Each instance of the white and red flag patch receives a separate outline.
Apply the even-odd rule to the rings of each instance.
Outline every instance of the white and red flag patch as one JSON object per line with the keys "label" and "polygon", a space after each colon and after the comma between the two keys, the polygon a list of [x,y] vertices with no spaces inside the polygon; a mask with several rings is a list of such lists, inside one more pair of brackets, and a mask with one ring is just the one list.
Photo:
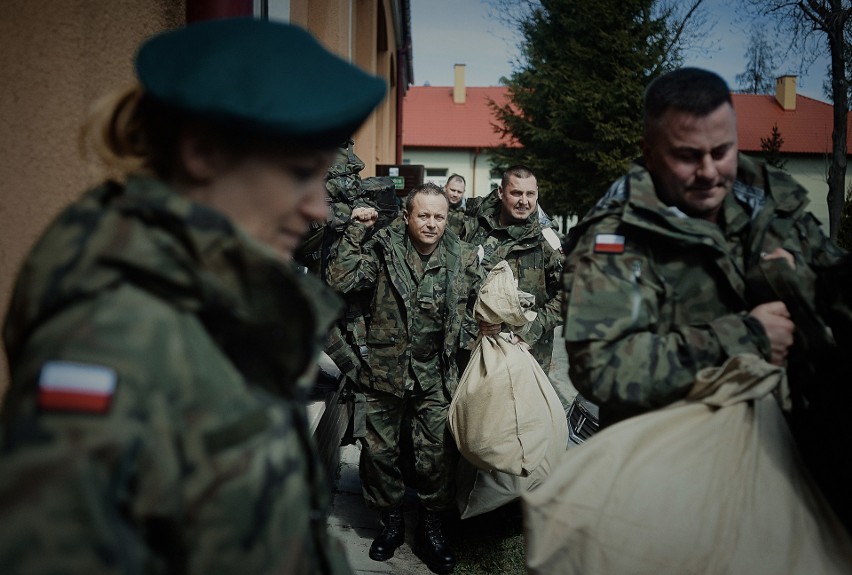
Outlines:
{"label": "white and red flag patch", "polygon": [[597,234],[595,238],[595,244],[594,251],[597,253],[614,253],[619,254],[624,252],[625,246],[625,236],[614,234]]}
{"label": "white and red flag patch", "polygon": [[61,361],[51,361],[44,364],[41,370],[38,385],[38,406],[45,410],[102,413],[108,411],[117,386],[117,376],[114,370],[104,366]]}

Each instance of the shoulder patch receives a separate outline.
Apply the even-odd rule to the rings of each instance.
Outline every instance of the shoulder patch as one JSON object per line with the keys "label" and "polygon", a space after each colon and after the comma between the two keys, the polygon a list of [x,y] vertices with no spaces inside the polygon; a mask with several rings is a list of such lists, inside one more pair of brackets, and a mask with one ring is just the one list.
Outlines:
{"label": "shoulder patch", "polygon": [[104,413],[108,411],[117,386],[117,375],[114,369],[103,366],[61,361],[49,361],[42,366],[38,384],[38,405],[41,409],[51,411],[65,411],[89,413]]}
{"label": "shoulder patch", "polygon": [[619,254],[624,252],[625,246],[625,237],[617,234],[599,234],[595,235],[594,253],[614,253]]}

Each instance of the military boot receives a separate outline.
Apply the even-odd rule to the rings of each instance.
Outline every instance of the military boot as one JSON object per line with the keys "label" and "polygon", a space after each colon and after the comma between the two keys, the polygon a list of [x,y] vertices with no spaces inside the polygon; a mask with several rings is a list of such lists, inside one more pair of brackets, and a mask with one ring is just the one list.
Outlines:
{"label": "military boot", "polygon": [[369,550],[369,557],[374,560],[379,561],[384,561],[389,559],[394,556],[395,549],[402,545],[404,541],[405,533],[404,517],[401,507],[397,509],[381,513],[381,521],[383,525],[383,529],[378,536],[373,542]]}
{"label": "military boot", "polygon": [[439,574],[448,574],[452,572],[455,566],[455,556],[446,541],[442,529],[442,521],[439,513],[426,510],[421,507],[419,520],[415,536],[415,545],[421,558],[430,570]]}

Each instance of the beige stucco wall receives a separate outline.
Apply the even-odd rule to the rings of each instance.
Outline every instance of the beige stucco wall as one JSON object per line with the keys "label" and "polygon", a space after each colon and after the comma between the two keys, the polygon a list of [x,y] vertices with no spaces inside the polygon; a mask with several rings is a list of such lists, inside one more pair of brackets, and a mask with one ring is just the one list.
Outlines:
{"label": "beige stucco wall", "polygon": [[[316,35],[326,47],[368,72],[386,79],[388,87],[388,96],[353,137],[355,153],[366,163],[361,177],[375,176],[375,164],[395,163],[396,101],[392,91],[395,83],[396,38],[393,26],[392,0],[371,1],[357,0],[290,0],[290,21],[306,28]],[[385,22],[385,27],[380,27],[379,22]]]}
{"label": "beige stucco wall", "polygon": [[[827,175],[830,159],[826,156],[821,158],[790,158],[784,168],[795,177],[808,191],[810,202],[808,209],[819,219],[823,226],[824,233],[829,234],[829,223],[827,197],[828,191]],[[852,170],[847,169],[844,189],[849,190],[852,185]]]}
{"label": "beige stucco wall", "polygon": [[[184,0],[53,0],[46,2],[27,0],[1,0],[0,5],[0,171],[0,308],[5,316],[13,281],[21,262],[40,233],[59,210],[79,195],[90,182],[77,151],[78,130],[92,101],[113,87],[133,81],[132,59],[141,40],[157,31],[183,24],[185,12]],[[6,357],[0,351],[0,396],[7,385]]]}
{"label": "beige stucco wall", "polygon": [[[811,156],[809,157],[787,157],[784,169],[790,174],[808,191],[809,203],[807,209],[821,222],[823,231],[827,236],[829,233],[829,223],[827,199],[828,190],[827,177],[829,161],[828,157]],[[852,170],[847,169],[845,190],[849,190],[852,185]],[[759,154],[750,154],[759,158]]]}

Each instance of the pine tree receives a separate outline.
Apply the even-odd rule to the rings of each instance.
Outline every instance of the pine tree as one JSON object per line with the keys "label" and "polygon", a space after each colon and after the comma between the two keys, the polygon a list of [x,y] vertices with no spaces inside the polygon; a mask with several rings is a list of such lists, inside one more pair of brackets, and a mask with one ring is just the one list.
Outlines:
{"label": "pine tree", "polygon": [[764,160],[770,165],[783,170],[787,161],[781,157],[781,148],[784,142],[776,123],[775,123],[768,138],[761,137],[761,148],[764,153]]}
{"label": "pine tree", "polygon": [[582,216],[639,153],[644,88],[649,81],[678,62],[678,39],[683,28],[672,28],[669,12],[655,10],[655,0],[597,0],[593,3],[572,0],[541,0],[522,23],[522,63],[507,81],[510,103],[494,107],[499,122],[496,126],[524,147],[502,149],[496,154],[501,168],[511,163],[526,163],[536,171],[542,204],[550,213]]}

